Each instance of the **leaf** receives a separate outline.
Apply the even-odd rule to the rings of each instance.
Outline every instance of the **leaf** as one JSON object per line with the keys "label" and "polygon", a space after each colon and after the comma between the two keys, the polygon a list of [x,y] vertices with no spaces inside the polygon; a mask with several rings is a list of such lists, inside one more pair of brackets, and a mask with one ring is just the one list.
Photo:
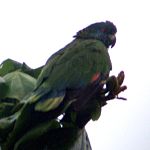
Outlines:
{"label": "leaf", "polygon": [[16,144],[14,150],[18,150],[20,148],[25,146],[23,145],[27,145],[25,144],[32,141],[35,141],[40,137],[48,132],[48,131],[59,128],[61,127],[59,122],[55,120],[51,120],[53,121],[50,121],[42,123],[36,127],[35,127],[26,133]]}
{"label": "leaf", "polygon": [[1,65],[0,66],[0,76],[2,76],[6,75],[6,74],[14,71],[20,68],[21,68],[22,64],[16,61],[10,59],[6,59],[8,60],[3,61]]}
{"label": "leaf", "polygon": [[8,135],[12,130],[14,126],[15,121],[18,117],[20,113],[19,110],[18,112],[10,116],[0,119],[0,143],[1,143],[6,140],[6,139],[8,136]]}
{"label": "leaf", "polygon": [[28,66],[24,63],[22,65],[21,72],[23,72],[35,78],[38,78],[39,75],[43,67],[44,66],[39,67],[35,69],[33,69]]}
{"label": "leaf", "polygon": [[101,114],[101,107],[97,101],[95,101],[95,106],[92,112],[91,117],[93,121],[94,121],[98,120]]}
{"label": "leaf", "polygon": [[42,65],[41,67],[34,69],[30,68],[27,64],[26,66],[26,63],[22,62],[24,63],[20,63],[11,59],[6,59],[8,60],[3,61],[1,65],[0,66],[0,76],[3,76],[9,73],[13,72],[17,70],[21,70],[20,71],[30,75],[35,78],[36,78],[38,77],[40,73],[42,68],[44,67]]}
{"label": "leaf", "polygon": [[4,103],[0,103],[0,118],[6,117],[10,115],[11,115],[13,109],[15,105],[14,103],[10,103],[2,102]]}
{"label": "leaf", "polygon": [[34,88],[35,87],[36,79],[26,74],[19,71],[15,71],[15,72],[8,73],[8,74],[4,76],[4,81],[5,79],[6,83],[9,87],[9,89],[5,96],[5,97],[10,98],[16,99],[20,100],[24,98],[23,97],[30,93]]}
{"label": "leaf", "polygon": [[6,94],[8,90],[8,87],[5,80],[3,79],[5,78],[0,77],[0,99],[5,97]]}
{"label": "leaf", "polygon": [[5,98],[4,99],[0,99],[0,119],[11,115],[20,109],[21,107],[18,109],[17,108],[16,104],[17,105],[18,105],[21,103],[18,104],[18,100],[17,99]]}
{"label": "leaf", "polygon": [[23,103],[18,103],[18,100],[17,99],[5,98],[4,99],[0,99],[0,119],[11,115],[18,111],[22,108]]}

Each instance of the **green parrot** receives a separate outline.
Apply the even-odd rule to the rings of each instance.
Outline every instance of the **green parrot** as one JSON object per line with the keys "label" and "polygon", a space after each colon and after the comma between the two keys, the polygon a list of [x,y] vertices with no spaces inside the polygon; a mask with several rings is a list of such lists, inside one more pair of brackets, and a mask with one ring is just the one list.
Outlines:
{"label": "green parrot", "polygon": [[92,24],[85,28],[81,30],[74,36],[74,40],[63,48],[58,51],[49,58],[41,72],[38,78],[36,86],[33,92],[25,98],[25,104],[21,111],[20,111],[18,119],[17,119],[13,130],[8,139],[5,150],[14,149],[16,141],[20,139],[26,132],[34,128],[38,124],[48,120],[54,119],[64,113],[69,109],[72,109],[71,105],[74,105],[74,111],[79,111],[84,109],[88,103],[88,99],[82,99],[82,96],[78,99],[79,95],[84,95],[88,96],[92,95],[92,91],[87,89],[94,84],[100,83],[107,80],[109,73],[112,68],[110,57],[108,52],[108,48],[114,46],[116,42],[116,37],[115,35],[117,31],[116,27],[110,20],[105,22],[99,22]]}

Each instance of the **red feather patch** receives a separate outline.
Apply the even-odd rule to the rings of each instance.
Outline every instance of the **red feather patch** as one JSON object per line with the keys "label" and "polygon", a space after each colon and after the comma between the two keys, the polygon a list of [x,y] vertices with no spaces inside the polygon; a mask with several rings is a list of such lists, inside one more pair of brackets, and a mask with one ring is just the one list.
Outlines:
{"label": "red feather patch", "polygon": [[94,74],[91,80],[91,83],[99,79],[100,77],[100,73],[95,73],[97,74]]}

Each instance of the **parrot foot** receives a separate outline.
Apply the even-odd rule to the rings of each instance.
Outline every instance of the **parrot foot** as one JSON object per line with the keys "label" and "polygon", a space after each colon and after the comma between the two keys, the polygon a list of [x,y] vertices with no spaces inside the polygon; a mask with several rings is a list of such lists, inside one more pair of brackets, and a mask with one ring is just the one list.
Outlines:
{"label": "parrot foot", "polygon": [[122,70],[118,75],[117,77],[113,75],[114,76],[110,76],[106,82],[106,89],[104,89],[105,96],[104,97],[105,101],[111,100],[117,98],[115,99],[127,100],[126,98],[117,96],[119,95],[119,94],[127,89],[127,86],[125,85],[122,86],[125,76],[124,72]]}

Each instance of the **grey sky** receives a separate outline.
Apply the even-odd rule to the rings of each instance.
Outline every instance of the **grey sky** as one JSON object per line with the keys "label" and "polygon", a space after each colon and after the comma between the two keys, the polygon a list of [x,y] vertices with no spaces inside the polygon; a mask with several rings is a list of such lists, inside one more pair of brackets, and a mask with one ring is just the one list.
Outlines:
{"label": "grey sky", "polygon": [[94,22],[109,20],[113,22],[118,27],[117,38],[117,42],[114,48],[109,50],[113,65],[113,69],[112,73],[117,75],[119,71],[124,70],[126,75],[125,83],[129,89],[120,95],[125,96],[128,100],[127,102],[115,100],[110,102],[103,109],[101,118],[96,122],[90,122],[87,126],[88,133],[92,144],[93,150],[134,150],[132,149],[141,150],[150,150],[150,92],[149,93],[150,86],[150,78],[149,63],[150,57],[149,52],[150,48],[149,44],[150,26],[150,21],[149,16],[150,12],[148,0],[128,0],[124,1],[118,0],[107,0],[103,1],[97,0],[62,0],[64,1],[57,0],[53,1],[43,0],[25,0],[27,1],[19,0],[6,0],[4,1],[0,0],[0,62],[8,58],[11,58],[21,62],[25,61],[30,67],[37,67],[43,65],[51,54],[58,50],[67,44],[73,39],[72,36],[79,30]]}

